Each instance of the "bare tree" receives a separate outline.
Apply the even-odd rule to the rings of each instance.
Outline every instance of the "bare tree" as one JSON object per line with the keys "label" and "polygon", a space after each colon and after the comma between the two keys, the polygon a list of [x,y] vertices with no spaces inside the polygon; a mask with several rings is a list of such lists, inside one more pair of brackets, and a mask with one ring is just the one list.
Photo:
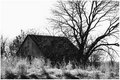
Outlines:
{"label": "bare tree", "polygon": [[7,38],[3,38],[3,37],[2,35],[0,40],[1,46],[1,56],[6,54],[6,48],[7,42]]}
{"label": "bare tree", "polygon": [[[67,1],[58,1],[58,2],[55,9],[53,11],[52,9],[53,15],[55,17],[48,19],[53,23],[53,27],[58,30],[59,30],[67,37],[74,42],[76,42],[77,46],[79,50],[79,56],[80,62],[86,63],[90,56],[94,53],[98,51],[106,52],[107,53],[112,57],[111,53],[112,54],[117,53],[112,46],[118,46],[120,45],[116,42],[110,43],[108,40],[108,38],[112,37],[113,38],[117,38],[118,40],[118,32],[119,32],[118,28],[119,24],[118,19],[119,21],[118,11],[119,3],[118,1],[106,0],[102,0],[96,1],[98,0],[93,1],[77,0],[71,0]],[[100,29],[100,27],[104,29],[101,34],[98,35],[97,32],[98,34],[100,30],[99,30],[96,32],[97,29]],[[105,23],[107,24],[103,25],[101,25]],[[96,36],[93,35],[97,34],[96,35]],[[112,53],[110,52],[113,51]]]}

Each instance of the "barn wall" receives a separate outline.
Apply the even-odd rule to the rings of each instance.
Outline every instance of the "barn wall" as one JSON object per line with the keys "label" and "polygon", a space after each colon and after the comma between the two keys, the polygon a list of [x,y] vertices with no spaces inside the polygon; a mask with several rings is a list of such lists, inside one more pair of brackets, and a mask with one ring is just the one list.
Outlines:
{"label": "barn wall", "polygon": [[29,49],[30,53],[29,51],[30,55],[37,57],[41,57],[42,55],[41,51],[40,50],[33,40],[30,38],[30,40],[29,40],[31,44],[29,45]]}
{"label": "barn wall", "polygon": [[41,52],[38,47],[30,37],[27,37],[27,38],[24,43],[21,47],[20,52],[19,51],[20,56],[25,57],[27,57],[29,55],[36,57],[41,57]]}

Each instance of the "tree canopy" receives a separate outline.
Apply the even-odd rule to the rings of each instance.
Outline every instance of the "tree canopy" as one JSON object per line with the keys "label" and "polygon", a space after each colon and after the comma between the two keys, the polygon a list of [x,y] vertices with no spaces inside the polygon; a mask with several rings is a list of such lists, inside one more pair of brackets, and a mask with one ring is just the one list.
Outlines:
{"label": "tree canopy", "polygon": [[[53,28],[57,30],[58,30],[72,41],[75,43],[79,50],[80,62],[86,63],[89,58],[93,53],[101,51],[107,53],[112,57],[111,53],[112,54],[114,54],[114,53],[118,54],[114,48],[112,47],[115,46],[119,46],[118,42],[109,42],[108,38],[111,38],[118,39],[118,35],[119,31],[118,29],[119,25],[119,17],[118,13],[119,11],[118,6],[119,8],[119,3],[118,1],[106,0],[98,0],[93,1],[79,0],[69,0],[67,1],[58,1],[55,7],[56,8],[52,10],[53,16],[53,17],[49,19],[53,24]],[[100,34],[97,33],[101,32],[100,33]]]}

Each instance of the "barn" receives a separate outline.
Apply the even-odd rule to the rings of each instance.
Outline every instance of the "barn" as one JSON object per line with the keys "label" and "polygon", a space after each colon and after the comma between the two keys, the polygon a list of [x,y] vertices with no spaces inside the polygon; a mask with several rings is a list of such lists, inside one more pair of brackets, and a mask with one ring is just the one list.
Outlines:
{"label": "barn", "polygon": [[23,58],[28,57],[32,57],[32,58],[36,57],[41,58],[39,57],[44,57],[44,59],[48,59],[54,62],[60,62],[64,60],[66,61],[73,60],[77,59],[78,50],[77,47],[76,47],[72,44],[70,40],[65,37],[52,36],[36,35],[27,35],[27,36],[21,45],[19,49],[16,54],[17,54],[18,57],[22,57]]}

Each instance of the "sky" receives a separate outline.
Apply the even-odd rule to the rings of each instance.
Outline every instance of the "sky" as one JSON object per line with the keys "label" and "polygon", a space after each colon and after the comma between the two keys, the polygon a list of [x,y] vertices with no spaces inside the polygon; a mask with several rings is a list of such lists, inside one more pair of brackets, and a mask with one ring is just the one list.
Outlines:
{"label": "sky", "polygon": [[16,36],[20,34],[21,29],[25,31],[29,29],[32,29],[33,28],[41,33],[48,33],[47,29],[45,28],[50,29],[49,25],[49,21],[46,19],[49,18],[51,15],[51,10],[53,6],[56,2],[56,0],[2,0],[0,3],[0,20],[1,18],[0,25],[0,33],[5,37],[10,38],[8,39],[12,39]]}
{"label": "sky", "polygon": [[[0,35],[2,35],[5,37],[3,38],[8,38],[10,40],[14,39],[15,37],[16,36],[20,34],[21,30],[22,30],[26,31],[30,29],[34,29],[38,31],[40,33],[48,33],[47,29],[52,30],[50,26],[50,24],[48,20],[46,19],[49,18],[50,18],[52,14],[51,11],[51,10],[54,6],[54,4],[55,4],[57,0],[0,0]],[[103,29],[102,27],[101,29]],[[98,30],[100,30],[99,28]],[[106,26],[106,23],[105,24]],[[112,40],[111,41],[112,43]],[[120,53],[120,50],[119,51]]]}

